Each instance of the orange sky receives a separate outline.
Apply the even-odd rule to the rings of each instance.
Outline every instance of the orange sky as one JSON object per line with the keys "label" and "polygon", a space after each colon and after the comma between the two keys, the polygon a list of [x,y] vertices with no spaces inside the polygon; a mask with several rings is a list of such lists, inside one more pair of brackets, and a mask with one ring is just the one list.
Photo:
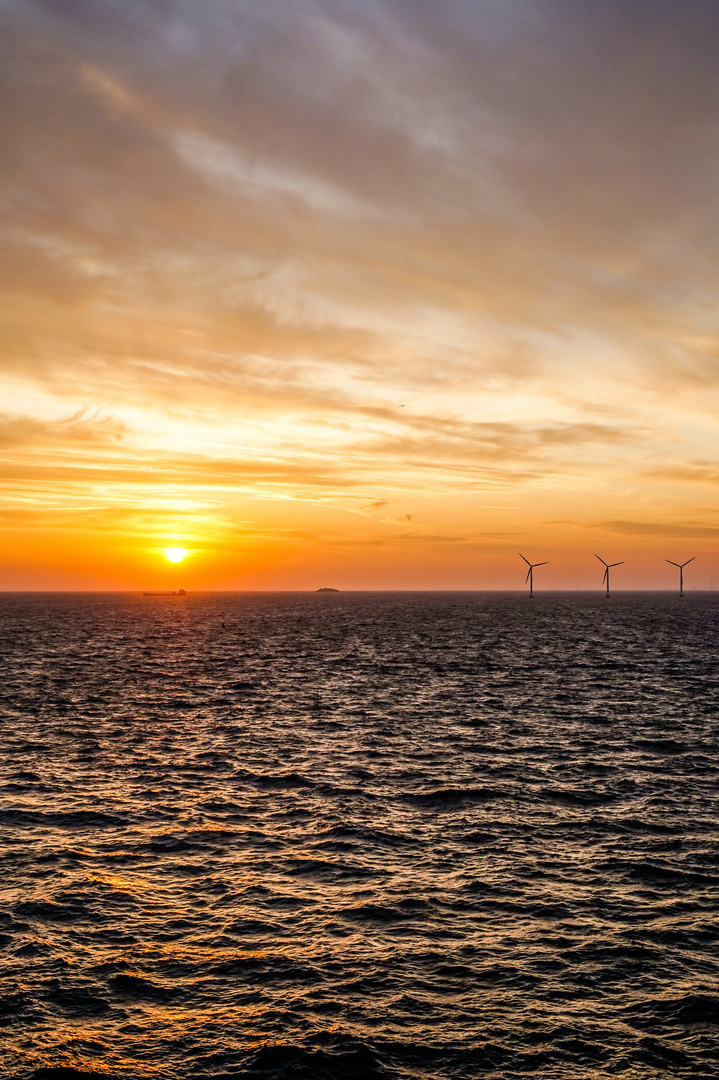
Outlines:
{"label": "orange sky", "polygon": [[[719,584],[718,307],[717,217],[719,10],[699,0],[676,5],[651,0],[323,0],[214,0],[213,4],[11,0],[0,10],[0,206],[4,255],[0,272],[1,589],[210,588],[522,588],[521,552],[550,564],[537,572],[537,588],[600,588],[602,568],[594,557],[627,561],[612,577],[615,588],[674,587],[676,572],[663,561],[697,558],[687,572],[688,588]],[[170,546],[190,552],[176,567],[162,553]]]}

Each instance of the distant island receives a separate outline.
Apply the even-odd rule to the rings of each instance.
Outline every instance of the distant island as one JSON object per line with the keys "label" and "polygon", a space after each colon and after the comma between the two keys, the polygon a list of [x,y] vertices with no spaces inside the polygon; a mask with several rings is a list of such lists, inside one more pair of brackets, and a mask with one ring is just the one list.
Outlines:
{"label": "distant island", "polygon": [[338,592],[339,590],[334,588],[328,587],[322,587],[317,590],[317,592]]}

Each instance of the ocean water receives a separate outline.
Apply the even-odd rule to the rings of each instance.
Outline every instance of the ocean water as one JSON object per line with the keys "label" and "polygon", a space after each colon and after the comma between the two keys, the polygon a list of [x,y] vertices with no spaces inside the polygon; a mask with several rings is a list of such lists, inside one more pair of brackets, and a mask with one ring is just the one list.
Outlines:
{"label": "ocean water", "polygon": [[249,1077],[276,1080],[410,1078],[708,1078],[719,1075],[719,760],[717,753],[719,598],[712,594],[539,594],[531,604],[525,594],[337,594],[194,594],[184,598],[129,595],[7,595],[0,598],[0,1077],[26,1078],[59,1066],[131,1080]]}

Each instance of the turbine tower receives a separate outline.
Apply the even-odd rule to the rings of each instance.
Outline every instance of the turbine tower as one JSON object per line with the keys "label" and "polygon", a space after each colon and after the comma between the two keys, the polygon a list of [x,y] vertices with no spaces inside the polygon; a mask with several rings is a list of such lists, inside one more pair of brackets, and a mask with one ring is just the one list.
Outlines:
{"label": "turbine tower", "polygon": [[680,569],[680,591],[679,593],[680,597],[683,597],[683,568],[687,565],[692,561],[694,561],[695,557],[693,557],[683,563],[684,564],[678,564],[670,560],[664,560]]}
{"label": "turbine tower", "polygon": [[542,565],[547,565],[547,561],[541,562],[536,564],[532,564],[520,553],[518,553],[529,568],[525,580],[525,584],[529,581],[530,590],[529,595],[531,600],[533,598],[533,569]]}
{"label": "turbine tower", "polygon": [[606,597],[610,597],[610,576],[609,574],[610,568],[614,567],[618,565],[623,565],[624,561],[617,562],[612,564],[608,564],[596,554],[595,556],[605,567],[605,572],[602,581],[606,583]]}

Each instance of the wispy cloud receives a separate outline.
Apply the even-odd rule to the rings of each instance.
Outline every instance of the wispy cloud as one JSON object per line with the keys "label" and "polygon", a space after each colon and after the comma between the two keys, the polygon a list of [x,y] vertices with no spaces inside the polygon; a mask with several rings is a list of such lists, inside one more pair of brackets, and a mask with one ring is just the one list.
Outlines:
{"label": "wispy cloud", "polygon": [[601,533],[631,537],[665,537],[712,538],[719,537],[719,526],[695,521],[676,521],[658,522],[613,520],[594,523],[586,527],[592,530]]}

